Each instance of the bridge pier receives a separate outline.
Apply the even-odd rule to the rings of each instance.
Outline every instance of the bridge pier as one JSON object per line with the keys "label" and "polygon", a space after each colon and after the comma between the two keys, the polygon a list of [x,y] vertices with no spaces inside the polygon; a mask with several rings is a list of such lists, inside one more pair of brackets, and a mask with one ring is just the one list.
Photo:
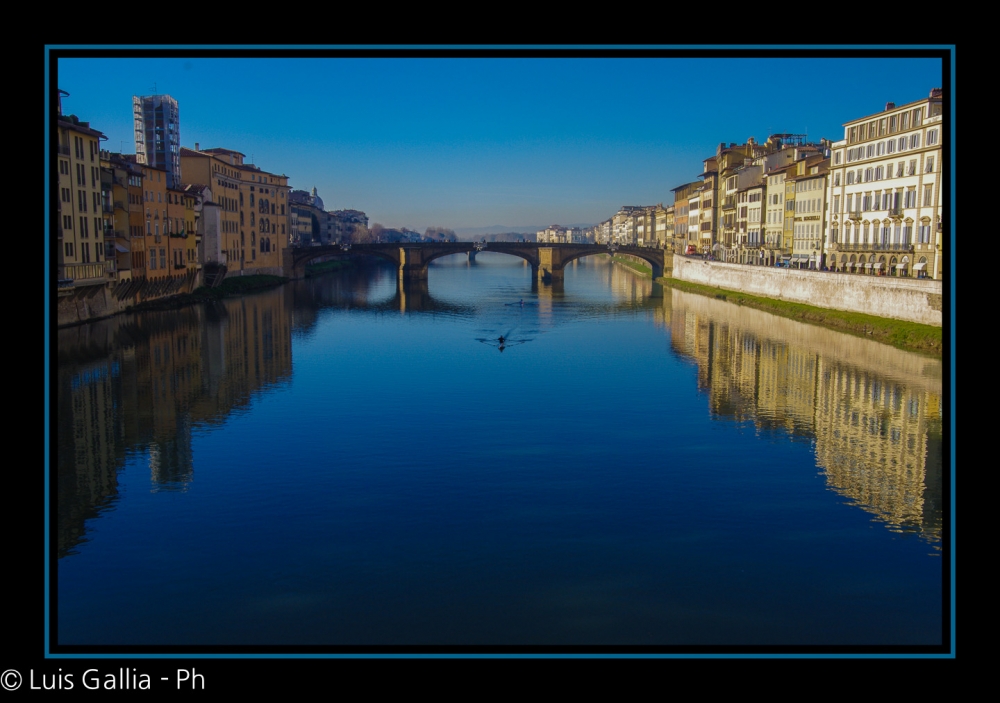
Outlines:
{"label": "bridge pier", "polygon": [[553,247],[538,247],[539,263],[535,268],[538,279],[546,282],[563,281],[564,277],[564,265],[562,251]]}
{"label": "bridge pier", "polygon": [[417,247],[399,247],[399,278],[403,281],[416,281],[427,280],[428,276],[428,271],[427,262],[424,257],[424,250]]}

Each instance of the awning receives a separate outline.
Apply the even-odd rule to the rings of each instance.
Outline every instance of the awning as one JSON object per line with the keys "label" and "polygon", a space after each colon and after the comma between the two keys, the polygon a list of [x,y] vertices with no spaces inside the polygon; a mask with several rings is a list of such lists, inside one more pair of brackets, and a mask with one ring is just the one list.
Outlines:
{"label": "awning", "polygon": [[913,266],[913,270],[917,271],[926,269],[926,262],[922,262],[924,263],[918,263]]}
{"label": "awning", "polygon": [[894,266],[897,270],[906,268],[908,264],[904,263],[899,263]]}
{"label": "awning", "polygon": [[844,262],[843,261],[842,266],[849,269],[853,267],[854,266],[854,262]]}
{"label": "awning", "polygon": [[877,270],[882,268],[883,266],[883,262],[878,262],[873,265],[873,268]]}
{"label": "awning", "polygon": [[864,268],[866,269],[870,269],[872,268],[872,264],[869,262],[864,264]]}
{"label": "awning", "polygon": [[115,247],[118,252],[124,253],[128,253],[129,249],[120,244],[116,243]]}

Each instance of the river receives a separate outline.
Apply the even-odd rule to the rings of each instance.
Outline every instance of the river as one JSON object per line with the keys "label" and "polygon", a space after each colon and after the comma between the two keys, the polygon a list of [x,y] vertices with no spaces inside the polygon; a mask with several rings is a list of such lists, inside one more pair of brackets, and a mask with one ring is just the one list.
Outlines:
{"label": "river", "polygon": [[501,646],[931,646],[943,643],[944,543],[941,361],[652,283],[602,256],[568,265],[563,285],[535,284],[521,260],[483,251],[473,263],[458,255],[432,263],[427,284],[398,292],[395,270],[380,265],[340,271],[247,297],[173,311],[132,314],[58,331],[55,481],[56,637],[59,646],[160,646]]}

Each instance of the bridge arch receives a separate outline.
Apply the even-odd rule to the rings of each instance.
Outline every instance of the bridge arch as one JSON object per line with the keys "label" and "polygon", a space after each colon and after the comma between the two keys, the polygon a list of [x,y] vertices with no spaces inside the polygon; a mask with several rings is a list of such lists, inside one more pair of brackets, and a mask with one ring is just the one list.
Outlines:
{"label": "bridge arch", "polygon": [[425,256],[424,261],[427,264],[439,258],[452,255],[466,253],[474,251],[478,253],[496,253],[514,256],[525,260],[534,267],[538,267],[539,261],[537,251],[533,252],[526,250],[522,250],[514,249],[510,250],[486,247],[481,251],[475,250],[474,245],[470,243],[468,247],[449,251],[431,252]]}
{"label": "bridge arch", "polygon": [[373,247],[356,250],[352,248],[345,251],[338,246],[323,246],[321,247],[298,247],[287,249],[290,253],[290,260],[286,261],[285,270],[285,275],[291,278],[302,278],[305,274],[306,266],[318,259],[339,259],[357,256],[373,256],[391,263],[395,266],[399,266],[399,254],[398,250],[387,249]]}

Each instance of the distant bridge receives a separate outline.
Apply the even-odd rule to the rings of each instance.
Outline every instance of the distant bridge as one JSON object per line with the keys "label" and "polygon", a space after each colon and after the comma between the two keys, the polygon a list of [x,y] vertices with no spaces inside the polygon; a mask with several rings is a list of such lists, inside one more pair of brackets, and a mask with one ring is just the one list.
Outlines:
{"label": "distant bridge", "polygon": [[[566,264],[583,257],[609,253],[608,246],[592,244],[545,244],[526,242],[490,242],[485,245],[471,241],[443,243],[352,244],[346,251],[339,245],[313,247],[285,248],[283,261],[284,275],[290,278],[304,278],[307,264],[314,260],[354,256],[375,256],[396,264],[401,281],[426,280],[428,275],[428,264],[435,259],[450,255],[467,253],[473,255],[483,247],[482,251],[507,254],[525,259],[532,267],[533,276],[545,282],[562,282]],[[670,264],[665,259],[673,256],[661,249],[629,246],[620,246],[615,253],[640,258],[650,266],[653,278],[663,277],[665,265]]]}

